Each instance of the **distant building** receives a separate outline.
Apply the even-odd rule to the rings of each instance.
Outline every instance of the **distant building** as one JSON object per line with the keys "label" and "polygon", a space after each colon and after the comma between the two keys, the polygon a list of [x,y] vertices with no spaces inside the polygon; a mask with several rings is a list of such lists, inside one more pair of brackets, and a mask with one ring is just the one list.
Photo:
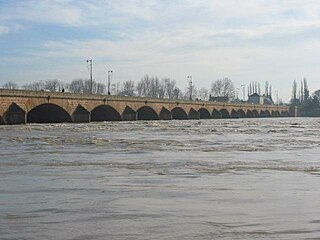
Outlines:
{"label": "distant building", "polygon": [[218,102],[229,102],[230,101],[229,97],[212,97],[210,94],[209,101]]}
{"label": "distant building", "polygon": [[235,99],[231,102],[233,103],[237,103],[238,104],[243,103],[243,100],[242,100],[238,98]]}
{"label": "distant building", "polygon": [[257,93],[255,93],[251,95],[248,98],[248,103],[252,104],[263,105],[270,105],[274,104],[274,103],[271,96],[261,95]]}

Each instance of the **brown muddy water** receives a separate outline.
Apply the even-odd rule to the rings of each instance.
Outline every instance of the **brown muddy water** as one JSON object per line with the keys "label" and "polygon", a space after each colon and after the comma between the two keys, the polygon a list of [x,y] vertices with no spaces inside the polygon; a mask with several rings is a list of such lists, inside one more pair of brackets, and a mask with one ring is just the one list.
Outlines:
{"label": "brown muddy water", "polygon": [[304,118],[275,118],[271,119],[203,120],[187,121],[158,121],[112,122],[81,124],[60,124],[0,126],[0,239],[126,239],[320,239],[320,119]]}

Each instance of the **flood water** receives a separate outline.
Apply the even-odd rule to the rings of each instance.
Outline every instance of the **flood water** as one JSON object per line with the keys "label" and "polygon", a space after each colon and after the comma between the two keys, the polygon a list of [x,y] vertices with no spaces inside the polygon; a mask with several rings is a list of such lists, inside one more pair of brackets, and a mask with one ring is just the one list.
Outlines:
{"label": "flood water", "polygon": [[320,239],[320,118],[275,118],[270,119],[259,119],[164,121],[112,122],[82,124],[59,124],[0,126],[0,239],[175,239]]}

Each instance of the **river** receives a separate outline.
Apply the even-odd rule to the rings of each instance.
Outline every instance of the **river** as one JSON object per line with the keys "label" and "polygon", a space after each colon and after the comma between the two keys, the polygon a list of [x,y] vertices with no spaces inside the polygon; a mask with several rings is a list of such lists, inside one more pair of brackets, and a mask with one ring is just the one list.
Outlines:
{"label": "river", "polygon": [[72,240],[105,239],[320,239],[320,118],[270,118],[266,119],[252,119],[165,121],[109,122],[84,124],[36,124],[13,126],[0,126],[0,239],[68,239]]}

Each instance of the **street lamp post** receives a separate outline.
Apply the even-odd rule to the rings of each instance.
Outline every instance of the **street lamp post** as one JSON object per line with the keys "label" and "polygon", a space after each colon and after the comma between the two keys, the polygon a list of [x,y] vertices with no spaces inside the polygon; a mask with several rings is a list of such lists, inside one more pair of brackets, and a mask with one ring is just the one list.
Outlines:
{"label": "street lamp post", "polygon": [[245,101],[245,85],[243,85],[245,84],[241,85],[243,94],[243,101]]}
{"label": "street lamp post", "polygon": [[187,77],[188,81],[189,79],[189,83],[190,93],[189,100],[192,100],[192,93],[193,89],[192,82],[192,76],[190,75],[188,76]]}
{"label": "street lamp post", "polygon": [[93,63],[92,65],[92,59],[87,60],[87,63],[89,63],[90,69],[90,94],[94,93],[93,92],[93,82],[92,71],[92,67]]}
{"label": "street lamp post", "polygon": [[113,72],[114,71],[110,70],[108,72],[108,81],[107,85],[108,91],[108,95],[112,94],[111,93],[110,91],[110,87],[111,77]]}

